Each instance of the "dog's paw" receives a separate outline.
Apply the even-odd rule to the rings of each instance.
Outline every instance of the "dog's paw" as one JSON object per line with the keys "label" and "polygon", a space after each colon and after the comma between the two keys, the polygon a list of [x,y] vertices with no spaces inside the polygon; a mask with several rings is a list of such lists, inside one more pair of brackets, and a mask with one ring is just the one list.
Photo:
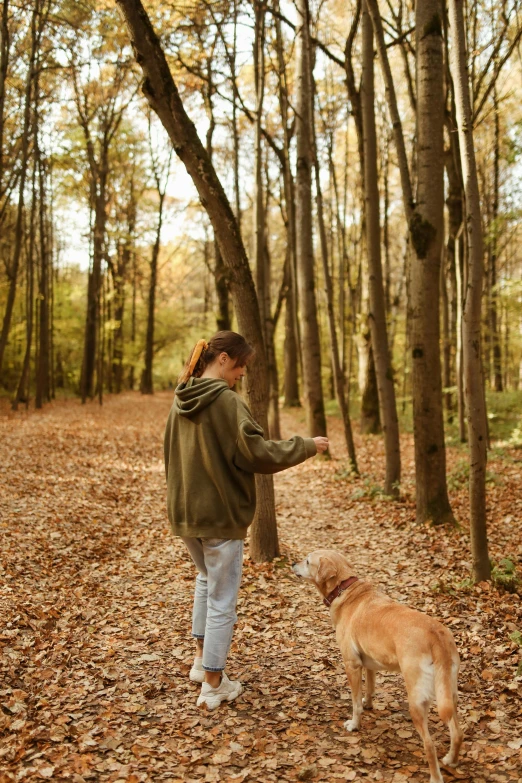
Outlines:
{"label": "dog's paw", "polygon": [[353,719],[352,719],[345,722],[344,726],[349,732],[356,731],[359,729],[359,723]]}
{"label": "dog's paw", "polygon": [[442,764],[443,764],[447,767],[456,767],[458,762],[454,760],[452,755],[453,754],[449,753],[442,759]]}
{"label": "dog's paw", "polygon": [[363,697],[362,702],[363,708],[367,710],[369,710],[373,709],[373,704],[372,699],[367,697]]}

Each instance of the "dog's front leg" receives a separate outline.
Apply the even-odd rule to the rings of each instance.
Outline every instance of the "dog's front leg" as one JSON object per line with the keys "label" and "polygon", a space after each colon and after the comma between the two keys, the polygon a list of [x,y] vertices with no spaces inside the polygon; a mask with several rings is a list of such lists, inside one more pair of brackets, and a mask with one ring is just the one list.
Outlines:
{"label": "dog's front leg", "polygon": [[359,730],[362,711],[362,666],[350,661],[345,663],[345,667],[347,676],[351,690],[352,698],[352,709],[353,707],[352,719],[345,722],[344,727],[349,731]]}

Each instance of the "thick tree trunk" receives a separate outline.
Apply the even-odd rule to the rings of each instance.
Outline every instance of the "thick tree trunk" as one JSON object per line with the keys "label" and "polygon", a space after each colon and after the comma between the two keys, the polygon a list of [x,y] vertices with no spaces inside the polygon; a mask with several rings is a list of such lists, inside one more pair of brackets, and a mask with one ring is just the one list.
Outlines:
{"label": "thick tree trunk", "polygon": [[411,298],[411,325],[413,404],[417,497],[416,502],[417,522],[429,521],[435,525],[454,521],[448,497],[446,481],[446,461],[443,420],[439,314],[441,253],[444,235],[443,213],[444,205],[443,173],[444,169],[443,144],[443,123],[444,117],[442,20],[443,9],[441,0],[427,0],[416,4],[417,112],[418,144],[417,148],[418,184],[418,203],[410,221],[410,232],[415,255],[412,265]]}
{"label": "thick tree trunk", "polygon": [[369,288],[370,310],[369,318],[379,400],[380,415],[384,437],[386,461],[385,494],[392,496],[398,496],[401,468],[399,434],[393,373],[389,348],[386,321],[386,311],[381,258],[381,238],[379,208],[379,196],[377,162],[377,148],[374,103],[373,31],[365,0],[362,13],[362,66],[361,97],[363,122],[365,205],[366,231],[369,273]]}
{"label": "thick tree trunk", "polygon": [[309,15],[307,0],[298,0],[297,55],[296,81],[297,85],[296,112],[297,165],[296,178],[296,199],[297,269],[303,365],[303,382],[308,431],[309,436],[313,437],[326,434],[326,423],[321,382],[321,353],[315,290],[312,227],[312,170],[313,160],[311,146],[311,114],[313,110],[311,98],[310,66]]}
{"label": "thick tree trunk", "polygon": [[378,389],[375,365],[370,334],[365,335],[360,335],[359,346],[359,352],[367,352],[363,369],[364,375],[362,379],[363,383],[363,389],[361,397],[360,428],[361,434],[378,434],[382,431],[379,406]]}
{"label": "thick tree trunk", "polygon": [[[240,330],[257,352],[247,375],[247,391],[253,414],[266,432],[268,428],[267,412],[268,394],[266,359],[264,352],[259,309],[253,280],[237,223],[225,193],[193,124],[186,114],[160,44],[140,0],[116,0],[124,14],[138,61],[145,75],[143,90],[152,108],[158,115],[168,133],[174,148],[192,178],[212,223],[229,276],[230,287]],[[268,561],[279,554],[272,476],[262,476],[257,480],[258,502],[251,538],[251,555],[255,561]]]}
{"label": "thick tree trunk", "polygon": [[476,582],[490,579],[491,569],[489,558],[486,523],[486,483],[487,445],[486,414],[481,362],[481,310],[484,269],[484,252],[479,188],[472,131],[472,110],[469,87],[463,0],[449,0],[449,13],[453,43],[451,50],[451,67],[454,86],[465,195],[467,236],[468,240],[468,272],[463,315],[464,385],[466,402],[468,429],[470,469],[470,523],[473,576]]}

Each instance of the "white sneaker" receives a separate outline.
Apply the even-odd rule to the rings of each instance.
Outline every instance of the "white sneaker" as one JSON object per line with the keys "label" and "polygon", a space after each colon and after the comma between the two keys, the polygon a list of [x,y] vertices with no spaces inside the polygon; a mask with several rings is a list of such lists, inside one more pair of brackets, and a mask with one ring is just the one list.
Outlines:
{"label": "white sneaker", "polygon": [[205,672],[203,668],[202,661],[202,657],[196,657],[193,664],[189,674],[189,679],[194,682],[203,683],[205,679]]}
{"label": "white sneaker", "polygon": [[241,694],[242,690],[242,684],[238,681],[231,681],[223,670],[220,685],[216,688],[212,688],[208,683],[203,682],[200,694],[197,700],[197,707],[205,705],[208,709],[212,710],[218,707],[224,700],[231,702]]}

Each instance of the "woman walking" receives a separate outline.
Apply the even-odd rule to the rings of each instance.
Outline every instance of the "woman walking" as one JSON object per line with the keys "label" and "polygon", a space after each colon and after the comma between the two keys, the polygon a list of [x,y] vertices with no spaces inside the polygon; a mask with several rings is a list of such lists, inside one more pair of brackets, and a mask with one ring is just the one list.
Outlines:
{"label": "woman walking", "polygon": [[193,349],[181,376],[167,423],[164,441],[168,514],[173,533],[182,538],[197,569],[193,611],[192,634],[196,641],[196,656],[189,676],[191,680],[203,684],[196,704],[213,710],[223,701],[232,701],[242,692],[241,682],[229,680],[224,670],[237,616],[236,606],[242,571],[243,543],[256,510],[255,473],[274,473],[296,465],[327,449],[329,441],[325,437],[305,438],[297,436],[285,441],[265,441],[262,428],[254,421],[247,404],[231,389],[242,377],[253,350],[241,335],[230,331],[220,331],[207,342],[201,339]]}

